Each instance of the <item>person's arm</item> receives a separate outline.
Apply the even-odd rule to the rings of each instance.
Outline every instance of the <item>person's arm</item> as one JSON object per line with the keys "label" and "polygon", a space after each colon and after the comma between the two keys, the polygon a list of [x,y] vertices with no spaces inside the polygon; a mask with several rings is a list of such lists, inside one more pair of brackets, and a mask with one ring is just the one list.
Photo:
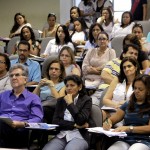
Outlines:
{"label": "person's arm", "polygon": [[116,111],[117,112],[112,115],[111,116],[111,117],[106,119],[103,123],[103,127],[106,131],[107,130],[111,129],[113,125],[121,121],[124,117],[125,113],[122,109],[119,109]]}
{"label": "person's arm", "polygon": [[100,73],[97,68],[90,65],[91,58],[92,59],[95,59],[91,57],[93,57],[93,54],[92,54],[94,51],[94,49],[90,49],[90,51],[89,49],[83,61],[82,68],[83,73],[84,75],[89,74],[100,74]]}
{"label": "person's arm", "polygon": [[108,72],[104,70],[102,70],[101,77],[103,81],[107,84],[109,84],[113,81],[114,77]]}
{"label": "person's arm", "polygon": [[113,101],[112,102],[113,94],[114,89],[115,91],[116,86],[118,83],[119,82],[117,77],[115,77],[111,83],[103,99],[103,104],[106,106],[117,108],[121,105],[120,104]]}
{"label": "person's arm", "polygon": [[142,61],[142,64],[143,70],[141,70],[141,71],[143,74],[148,67],[149,69],[149,60],[146,60]]}
{"label": "person's arm", "polygon": [[143,20],[146,20],[147,14],[147,4],[143,4]]}

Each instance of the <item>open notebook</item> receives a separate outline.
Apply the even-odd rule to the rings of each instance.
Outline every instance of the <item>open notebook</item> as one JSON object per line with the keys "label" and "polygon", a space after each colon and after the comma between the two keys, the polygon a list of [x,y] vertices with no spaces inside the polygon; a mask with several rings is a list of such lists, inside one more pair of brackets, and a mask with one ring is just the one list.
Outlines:
{"label": "open notebook", "polygon": [[99,133],[107,135],[109,137],[117,136],[122,137],[126,137],[127,136],[126,132],[113,132],[114,129],[110,129],[109,131],[104,130],[102,127],[94,127],[92,128],[87,128],[89,132]]}

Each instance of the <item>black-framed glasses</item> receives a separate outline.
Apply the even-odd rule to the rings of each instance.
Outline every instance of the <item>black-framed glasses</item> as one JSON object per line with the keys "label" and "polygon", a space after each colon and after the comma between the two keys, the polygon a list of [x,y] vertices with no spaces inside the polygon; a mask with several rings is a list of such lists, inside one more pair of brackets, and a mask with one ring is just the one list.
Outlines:
{"label": "black-framed glasses", "polygon": [[15,76],[16,77],[25,76],[23,74],[17,73],[15,74],[10,74],[9,77],[12,78]]}

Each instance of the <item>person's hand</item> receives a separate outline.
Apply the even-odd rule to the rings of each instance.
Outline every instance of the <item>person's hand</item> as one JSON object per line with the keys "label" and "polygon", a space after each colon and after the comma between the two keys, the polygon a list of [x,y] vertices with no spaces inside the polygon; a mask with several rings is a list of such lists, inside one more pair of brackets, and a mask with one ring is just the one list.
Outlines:
{"label": "person's hand", "polygon": [[105,23],[105,16],[101,16],[101,21]]}
{"label": "person's hand", "polygon": [[64,98],[64,99],[68,105],[72,103],[73,103],[73,99],[72,94],[67,94]]}
{"label": "person's hand", "polygon": [[41,54],[40,57],[44,58],[48,58],[49,55],[43,54]]}
{"label": "person's hand", "polygon": [[103,123],[103,129],[106,130],[110,130],[112,126],[112,122],[108,117]]}
{"label": "person's hand", "polygon": [[117,128],[112,131],[114,132],[129,132],[130,131],[129,126],[119,126],[121,127],[117,127]]}
{"label": "person's hand", "polygon": [[25,123],[20,121],[13,121],[11,125],[13,128],[20,128],[25,127]]}
{"label": "person's hand", "polygon": [[84,128],[88,128],[89,126],[89,125],[86,121],[86,123],[81,126],[80,126],[76,124],[75,125],[76,128],[80,129]]}
{"label": "person's hand", "polygon": [[89,69],[89,73],[95,74],[99,74],[99,70],[96,68],[91,66]]}

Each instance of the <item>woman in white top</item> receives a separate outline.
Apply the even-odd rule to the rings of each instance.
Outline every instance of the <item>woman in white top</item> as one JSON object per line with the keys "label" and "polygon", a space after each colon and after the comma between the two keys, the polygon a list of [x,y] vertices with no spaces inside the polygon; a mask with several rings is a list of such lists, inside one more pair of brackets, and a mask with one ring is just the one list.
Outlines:
{"label": "woman in white top", "polygon": [[121,25],[120,23],[116,23],[113,27],[110,39],[114,38],[115,37],[126,36],[128,34],[132,33],[132,28],[135,23],[133,22],[133,18],[131,12],[127,11],[125,11],[122,15],[121,21]]}
{"label": "woman in white top", "polygon": [[25,26],[30,26],[31,28],[31,24],[29,23],[27,23],[27,21],[25,17],[26,16],[20,13],[16,13],[14,17],[14,24],[10,32],[10,33],[9,37],[12,38],[12,37],[20,35],[21,31],[21,29]]}
{"label": "woman in white top", "polygon": [[74,52],[74,47],[71,41],[67,27],[64,25],[59,25],[56,31],[55,39],[50,40],[46,47],[45,52],[44,50],[44,54],[40,55],[43,57],[47,57],[53,54],[57,54],[58,55],[61,49],[64,45],[67,45],[71,47]]}
{"label": "woman in white top", "polygon": [[[134,57],[124,57],[120,65],[120,72],[119,76],[114,78],[109,87],[103,99],[103,102],[104,106],[111,107],[117,110],[119,107],[127,101],[130,100],[130,97],[133,91],[132,84],[133,81],[138,74],[140,74],[140,69],[139,65],[137,61]],[[105,108],[104,110],[102,106],[103,112],[103,118],[104,120],[108,117],[110,116],[110,112],[106,109]]]}
{"label": "woman in white top", "polygon": [[100,17],[97,19],[97,23],[100,23],[102,26],[105,32],[110,36],[110,34],[111,34],[114,23],[113,22],[113,16],[111,11],[109,7],[104,7],[101,12],[101,17]]}

